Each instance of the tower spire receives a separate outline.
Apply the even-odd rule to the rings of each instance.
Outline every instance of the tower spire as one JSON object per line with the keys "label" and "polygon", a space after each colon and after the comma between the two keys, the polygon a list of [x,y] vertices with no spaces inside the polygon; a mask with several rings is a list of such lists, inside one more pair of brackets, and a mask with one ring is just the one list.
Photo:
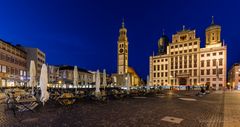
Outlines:
{"label": "tower spire", "polygon": [[214,24],[214,16],[212,16],[212,20],[211,24]]}
{"label": "tower spire", "polygon": [[122,28],[124,28],[125,27],[124,18],[122,20]]}
{"label": "tower spire", "polygon": [[162,35],[165,35],[165,29],[162,29]]}
{"label": "tower spire", "polygon": [[185,25],[183,25],[183,31],[185,31]]}

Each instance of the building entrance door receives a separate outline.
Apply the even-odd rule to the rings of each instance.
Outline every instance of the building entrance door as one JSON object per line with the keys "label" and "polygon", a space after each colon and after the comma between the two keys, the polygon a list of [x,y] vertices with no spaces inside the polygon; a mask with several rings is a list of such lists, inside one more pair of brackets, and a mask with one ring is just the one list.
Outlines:
{"label": "building entrance door", "polygon": [[185,78],[181,77],[180,79],[179,77],[179,85],[187,85],[187,78]]}

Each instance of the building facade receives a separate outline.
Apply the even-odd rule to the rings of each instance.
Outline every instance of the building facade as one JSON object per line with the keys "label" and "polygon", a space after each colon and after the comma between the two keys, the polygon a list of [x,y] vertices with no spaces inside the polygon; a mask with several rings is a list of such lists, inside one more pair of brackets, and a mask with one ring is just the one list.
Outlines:
{"label": "building facade", "polygon": [[0,40],[0,86],[3,87],[10,87],[14,86],[25,85],[27,81],[27,65],[26,67],[27,61],[27,53],[16,46],[2,40]]}
{"label": "building facade", "polygon": [[201,48],[200,45],[200,38],[196,36],[196,31],[187,29],[183,26],[183,29],[172,36],[172,42],[168,44],[167,38],[165,35],[160,38],[159,43],[160,47],[166,49],[158,51],[167,51],[164,53],[160,52],[156,55],[150,56],[149,63],[150,68],[149,69],[150,81],[150,85],[156,85],[161,86],[165,85],[169,86],[182,85],[209,85],[212,87],[217,89],[224,86],[226,82],[226,76],[227,54],[227,48],[221,40],[221,26],[215,24],[212,18],[212,24],[205,30],[206,36],[206,42],[205,47]]}
{"label": "building facade", "polygon": [[[59,87],[62,87],[63,85],[67,88],[73,85],[74,77],[73,72],[74,74],[74,66],[65,65],[57,66],[52,65],[48,65],[48,75],[49,83],[52,85],[59,85]],[[84,69],[78,68],[78,73],[79,79],[78,77],[79,82],[79,86],[84,85],[88,85],[93,83],[93,74]]]}
{"label": "building facade", "polygon": [[[26,52],[27,54],[27,67],[29,71],[30,66],[30,62],[32,59],[35,63],[36,71],[36,77],[37,81],[39,80],[42,66],[45,62],[46,61],[46,57],[44,52],[37,48],[25,47],[20,46],[20,48]],[[28,77],[30,75],[29,72],[27,73]]]}
{"label": "building facade", "polygon": [[230,87],[231,87],[235,89],[239,89],[240,85],[240,64],[239,63],[235,63],[237,64],[234,64],[231,68],[228,73],[228,80]]}

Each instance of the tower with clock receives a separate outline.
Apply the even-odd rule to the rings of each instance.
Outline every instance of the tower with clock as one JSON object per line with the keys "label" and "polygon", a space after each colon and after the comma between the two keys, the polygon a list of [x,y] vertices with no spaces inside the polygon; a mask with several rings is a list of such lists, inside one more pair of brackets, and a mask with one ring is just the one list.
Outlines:
{"label": "tower with clock", "polygon": [[124,21],[122,22],[122,26],[119,31],[118,46],[118,74],[126,74],[128,71],[128,42],[127,33],[127,29],[125,28]]}

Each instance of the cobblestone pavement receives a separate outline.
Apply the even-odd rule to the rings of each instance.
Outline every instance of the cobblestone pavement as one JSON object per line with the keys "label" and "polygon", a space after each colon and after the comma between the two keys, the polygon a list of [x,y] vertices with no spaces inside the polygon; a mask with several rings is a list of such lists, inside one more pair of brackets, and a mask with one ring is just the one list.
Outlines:
{"label": "cobblestone pavement", "polygon": [[[112,100],[104,103],[89,101],[81,101],[71,106],[63,106],[56,104],[53,102],[48,102],[44,107],[40,107],[36,109],[34,113],[30,112],[18,113],[16,119],[12,114],[12,112],[8,111],[4,114],[4,105],[0,105],[0,125],[5,127],[9,126],[26,127],[32,126],[37,127],[67,127],[71,126],[75,127],[79,126],[86,127],[153,127],[157,126],[166,127],[205,127],[209,126],[215,127],[219,127],[223,126],[224,115],[224,94],[220,93],[212,93],[208,95],[201,97],[197,97],[194,92],[175,92],[172,94],[167,94],[155,97],[139,98],[128,98],[121,100]],[[174,117],[178,118],[183,119],[180,123],[169,122],[161,120],[167,116]],[[195,101],[191,101],[181,100],[178,98],[192,98],[197,100]]]}
{"label": "cobblestone pavement", "polygon": [[240,125],[240,92],[238,91],[234,91],[230,92],[225,92],[224,107],[224,127],[239,127]]}

